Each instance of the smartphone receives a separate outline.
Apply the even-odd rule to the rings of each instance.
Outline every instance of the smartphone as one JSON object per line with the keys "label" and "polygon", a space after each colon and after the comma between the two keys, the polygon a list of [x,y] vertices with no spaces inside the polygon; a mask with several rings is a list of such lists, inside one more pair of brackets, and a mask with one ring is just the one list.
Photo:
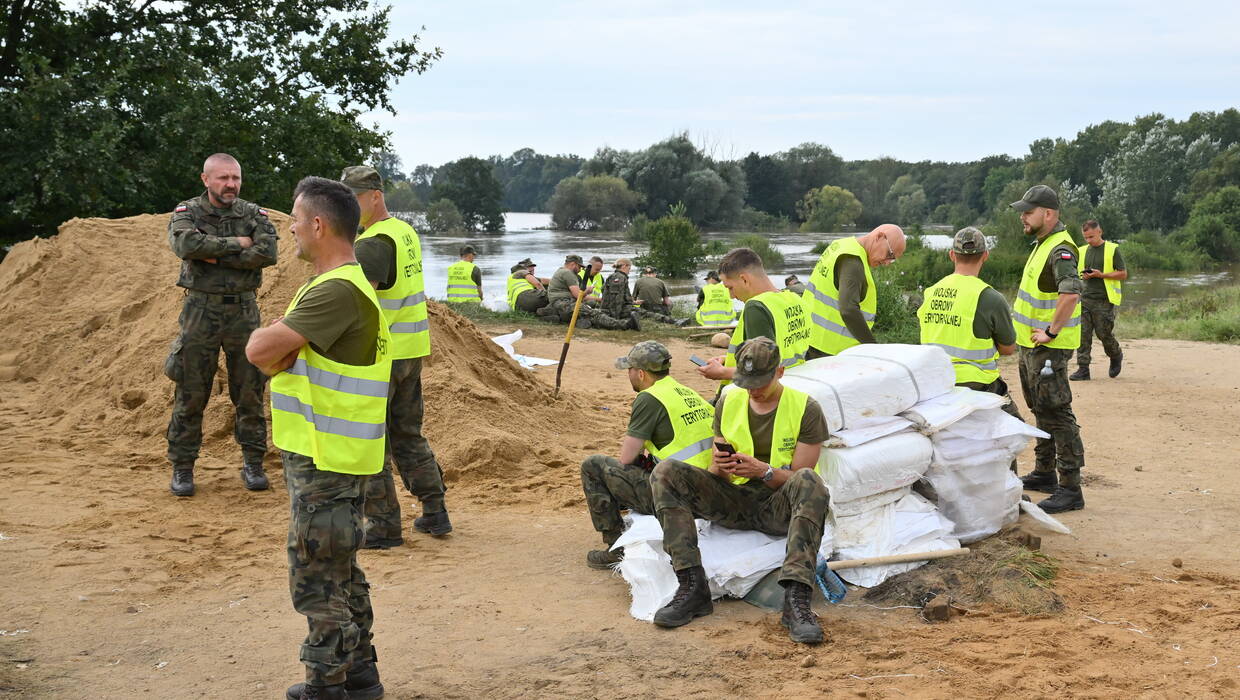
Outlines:
{"label": "smartphone", "polygon": [[695,354],[690,356],[689,361],[698,366],[704,366],[709,363]]}
{"label": "smartphone", "polygon": [[734,455],[735,451],[734,447],[729,443],[716,441],[714,444],[716,449],[729,455]]}

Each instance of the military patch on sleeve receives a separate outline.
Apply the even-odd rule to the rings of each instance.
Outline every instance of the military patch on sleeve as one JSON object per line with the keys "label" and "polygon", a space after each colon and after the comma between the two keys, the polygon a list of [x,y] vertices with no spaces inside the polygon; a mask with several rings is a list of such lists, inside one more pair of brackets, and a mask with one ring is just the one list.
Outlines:
{"label": "military patch on sleeve", "polygon": [[259,214],[266,217],[268,214],[267,210],[263,209],[264,208],[259,208],[258,211]]}
{"label": "military patch on sleeve", "polygon": [[179,205],[174,211],[174,213],[180,213],[188,211],[188,206],[184,205]]}
{"label": "military patch on sleeve", "polygon": [[1070,260],[1074,258],[1073,254],[1066,251],[1060,251],[1060,258],[1066,260]]}

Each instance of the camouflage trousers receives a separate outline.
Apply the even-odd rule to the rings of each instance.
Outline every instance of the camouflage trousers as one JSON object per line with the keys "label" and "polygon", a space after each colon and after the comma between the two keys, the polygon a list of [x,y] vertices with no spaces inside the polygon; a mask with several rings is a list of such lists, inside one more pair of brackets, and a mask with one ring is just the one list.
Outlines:
{"label": "camouflage trousers", "polygon": [[[1067,366],[1073,350],[1042,347],[1029,348],[1021,346],[1019,350],[1019,370],[1024,400],[1034,415],[1036,427],[1052,435],[1049,439],[1038,438],[1035,450],[1036,459],[1035,470],[1044,472],[1059,469],[1059,484],[1071,486],[1080,484],[1080,470],[1084,465],[1084,450],[1078,426],[1071,406],[1072,396],[1067,373]],[[1052,373],[1044,377],[1041,372],[1047,360],[1050,360]]]}
{"label": "camouflage trousers", "polygon": [[357,563],[356,554],[362,542],[362,506],[367,477],[318,470],[310,457],[285,451],[282,456],[290,503],[290,518],[287,545],[290,593],[294,609],[308,619],[308,633],[300,649],[300,659],[306,668],[306,682],[316,685],[329,685],[343,682],[350,664],[370,659],[373,617],[367,580]]}
{"label": "camouflage trousers", "polygon": [[191,291],[186,296],[179,321],[181,330],[165,363],[165,374],[176,383],[172,412],[166,434],[168,445],[167,456],[174,468],[192,468],[198,456],[202,440],[203,413],[212,392],[220,348],[224,351],[227,371],[229,396],[235,407],[234,435],[247,463],[262,461],[267,449],[267,434],[263,397],[266,377],[246,359],[245,348],[252,331],[261,325],[259,311],[252,292],[236,295],[203,294]]}
{"label": "camouflage trousers", "polygon": [[[593,327],[605,329],[622,330],[628,328],[629,324],[627,315],[622,320],[586,303],[582,303],[578,319],[588,319]],[[544,313],[564,324],[570,323],[574,310],[575,300],[569,299],[558,299],[550,303],[549,307],[550,311]]]}
{"label": "camouflage trousers", "polygon": [[604,455],[592,455],[582,462],[581,469],[582,487],[594,528],[600,533],[608,546],[612,545],[623,531],[624,525],[621,511],[625,509],[648,515],[654,513],[654,506],[648,471],[636,466],[622,464],[615,458]]}
{"label": "camouflage trousers", "polygon": [[401,509],[392,471],[394,464],[406,489],[420,500],[424,514],[441,512],[445,510],[442,471],[428,442],[422,433],[424,410],[421,374],[423,358],[394,360],[389,388],[386,453],[383,471],[369,480],[366,491],[365,512],[368,532],[372,538],[399,538],[401,534]]}
{"label": "camouflage trousers", "polygon": [[676,323],[676,319],[672,317],[670,307],[661,304],[660,305],[644,306],[638,308],[641,318],[653,320],[657,322],[672,324]]}
{"label": "camouflage trousers", "polygon": [[1114,324],[1117,311],[1117,307],[1105,300],[1082,299],[1081,322],[1081,342],[1076,355],[1078,367],[1088,369],[1090,365],[1093,336],[1097,335],[1108,358],[1114,359],[1122,357],[1122,350],[1114,334]]}
{"label": "camouflage trousers", "polygon": [[524,311],[530,313],[534,313],[548,304],[547,296],[545,290],[529,289],[517,295],[516,301],[516,310]]}
{"label": "camouflage trousers", "polygon": [[708,471],[677,460],[664,460],[657,465],[650,479],[656,513],[663,530],[665,551],[669,554],[676,571],[701,565],[695,518],[702,518],[733,529],[754,530],[773,536],[787,536],[786,556],[779,577],[780,582],[794,581],[813,586],[815,567],[829,505],[829,495],[826,486],[812,469],[796,470],[778,490],[771,490],[756,479],[738,486]]}

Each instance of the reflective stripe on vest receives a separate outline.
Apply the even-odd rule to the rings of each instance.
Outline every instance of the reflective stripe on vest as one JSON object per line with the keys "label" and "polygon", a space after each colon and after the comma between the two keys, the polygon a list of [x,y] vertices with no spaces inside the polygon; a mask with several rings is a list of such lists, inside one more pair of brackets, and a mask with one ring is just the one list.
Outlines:
{"label": "reflective stripe on vest", "polygon": [[980,296],[990,286],[975,276],[951,274],[926,290],[924,300],[917,313],[920,326],[920,342],[924,345],[935,345],[942,349],[951,357],[956,376],[956,383],[973,382],[989,384],[999,378],[998,363],[999,354],[993,338],[979,338],[974,335],[974,321]]}
{"label": "reflective stripe on vest", "polygon": [[507,300],[511,310],[517,310],[517,298],[522,292],[535,289],[534,285],[523,278],[519,279],[515,278],[510,275],[507,284]]}
{"label": "reflective stripe on vest", "polygon": [[704,469],[709,467],[712,459],[714,408],[695,391],[684,386],[668,375],[641,392],[650,394],[660,402],[666,410],[674,431],[673,440],[661,449],[657,448],[648,439],[645,443],[645,449],[658,460],[673,459],[685,462]]}
{"label": "reflective stripe on vest", "polygon": [[703,286],[703,302],[696,315],[696,320],[699,325],[706,326],[722,326],[731,325],[735,322],[736,316],[731,295],[727,288],[722,283],[711,283]]}
{"label": "reflective stripe on vest", "polygon": [[[1103,281],[1109,302],[1118,307],[1122,302],[1122,280],[1104,278]],[[1115,242],[1104,241],[1104,262],[1102,271],[1105,275],[1114,272],[1114,255],[1118,246]],[[1085,256],[1090,247],[1088,243],[1079,247],[1078,273],[1083,273],[1085,266]]]}
{"label": "reflective stripe on vest", "polygon": [[[392,342],[388,329],[380,322],[376,344],[377,350],[374,364],[361,366],[339,363],[317,353],[308,343],[302,347],[293,365],[270,380],[273,441],[278,448],[310,457],[318,470],[360,475],[380,473],[384,462],[388,390],[392,362],[387,354]],[[362,291],[374,305],[377,313],[382,314],[377,296],[358,265],[341,266],[320,275],[300,289],[285,312],[291,313],[307,290],[330,279],[344,279]]]}
{"label": "reflective stripe on vest", "polygon": [[[784,386],[776,412],[768,462],[774,469],[790,468],[795,451],[801,424],[808,400],[808,394]],[[755,456],[753,440],[749,424],[749,391],[734,387],[724,398],[722,412],[720,430],[724,438],[739,453]],[[732,484],[745,484],[750,479],[743,477],[731,477]]]}
{"label": "reflective stripe on vest", "polygon": [[413,228],[398,218],[392,217],[373,224],[357,237],[358,241],[382,234],[393,243],[396,253],[395,258],[396,282],[388,290],[375,290],[389,330],[392,335],[391,359],[404,359],[422,357],[430,354],[430,333],[423,277],[420,239]]}
{"label": "reflective stripe on vest", "polygon": [[473,272],[477,266],[473,263],[465,260],[461,260],[447,267],[446,301],[454,303],[475,302],[482,302],[478,286],[473,280]]}
{"label": "reflective stripe on vest", "polygon": [[602,282],[602,272],[591,277],[587,286],[586,281],[586,277],[587,269],[583,267],[578,273],[578,279],[580,280],[579,289],[586,293],[586,297],[597,296],[599,287]]}
{"label": "reflective stripe on vest", "polygon": [[834,273],[840,257],[844,255],[854,255],[860,259],[864,268],[867,286],[866,293],[860,305],[864,320],[872,329],[876,317],[877,295],[867,252],[854,236],[834,240],[823,253],[812,274],[803,296],[804,303],[810,314],[812,325],[809,345],[823,352],[834,355],[859,343],[848,329],[839,308],[839,291],[835,284]]}
{"label": "reflective stripe on vest", "polygon": [[[804,363],[809,344],[810,333],[807,315],[801,298],[789,291],[763,292],[749,300],[761,302],[773,317],[777,338],[773,339],[779,347],[781,356],[781,367],[794,367]],[[736,367],[735,354],[740,344],[745,340],[744,315],[743,310],[738,319],[724,361],[724,367]],[[721,386],[730,382],[722,381]]]}
{"label": "reflective stripe on vest", "polygon": [[[1035,247],[1026,262],[1012,311],[1017,343],[1023,347],[1033,347],[1031,336],[1034,328],[1046,330],[1051,324],[1059,297],[1058,292],[1042,292],[1038,286],[1038,279],[1048,263],[1051,253],[1057,246],[1067,245],[1077,249],[1070,235],[1065,229],[1048,236]],[[1062,349],[1076,349],[1080,343],[1080,305],[1078,301],[1069,319],[1057,336],[1046,347]]]}

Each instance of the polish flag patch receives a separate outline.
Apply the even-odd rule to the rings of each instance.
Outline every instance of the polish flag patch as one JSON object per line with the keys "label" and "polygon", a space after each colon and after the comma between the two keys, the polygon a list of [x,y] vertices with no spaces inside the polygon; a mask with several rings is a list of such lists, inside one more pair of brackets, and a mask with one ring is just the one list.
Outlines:
{"label": "polish flag patch", "polygon": [[180,213],[188,211],[188,207],[184,205],[179,205],[174,211],[174,213]]}
{"label": "polish flag patch", "polygon": [[258,213],[263,216],[268,216],[268,211],[262,208],[258,208]]}
{"label": "polish flag patch", "polygon": [[1060,255],[1061,259],[1067,260],[1071,260],[1074,256],[1070,253],[1065,251],[1061,251]]}

